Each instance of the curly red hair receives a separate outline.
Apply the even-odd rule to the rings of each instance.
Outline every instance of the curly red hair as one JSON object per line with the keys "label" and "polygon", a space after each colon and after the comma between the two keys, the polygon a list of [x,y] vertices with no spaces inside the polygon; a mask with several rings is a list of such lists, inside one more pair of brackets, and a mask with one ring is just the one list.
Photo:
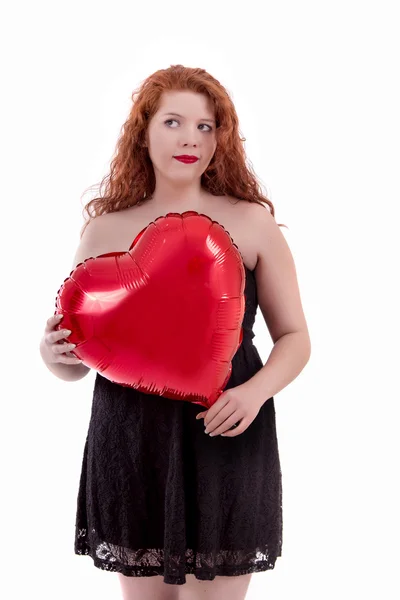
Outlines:
{"label": "curly red hair", "polygon": [[251,167],[246,162],[246,156],[242,143],[246,139],[241,137],[239,130],[239,121],[232,100],[223,86],[204,69],[184,67],[183,65],[172,65],[168,68],[160,70],[149,76],[132,95],[133,104],[117,143],[115,155],[111,162],[109,174],[104,177],[99,185],[99,197],[94,198],[86,204],[83,210],[89,215],[81,231],[81,238],[88,223],[91,219],[106,213],[113,212],[144,202],[154,191],[156,182],[153,166],[146,147],[144,146],[147,124],[157,110],[162,93],[166,91],[188,90],[207,95],[211,100],[215,110],[217,147],[213,157],[201,178],[201,187],[213,195],[220,196],[229,195],[239,199],[269,205],[271,214],[275,215],[274,206],[267,196],[262,193],[260,185]]}

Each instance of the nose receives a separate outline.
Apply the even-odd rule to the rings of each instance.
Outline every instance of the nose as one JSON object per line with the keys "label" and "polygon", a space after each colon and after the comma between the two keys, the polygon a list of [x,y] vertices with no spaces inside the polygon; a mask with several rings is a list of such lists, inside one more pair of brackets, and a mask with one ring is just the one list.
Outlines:
{"label": "nose", "polygon": [[196,140],[192,142],[193,143],[187,142],[182,145],[187,146],[191,146],[196,147],[198,146],[198,142]]}
{"label": "nose", "polygon": [[184,148],[185,147],[191,147],[197,148],[199,144],[200,137],[202,132],[197,129],[193,130],[189,129],[191,130],[186,130],[182,135],[182,139],[187,141],[183,143]]}

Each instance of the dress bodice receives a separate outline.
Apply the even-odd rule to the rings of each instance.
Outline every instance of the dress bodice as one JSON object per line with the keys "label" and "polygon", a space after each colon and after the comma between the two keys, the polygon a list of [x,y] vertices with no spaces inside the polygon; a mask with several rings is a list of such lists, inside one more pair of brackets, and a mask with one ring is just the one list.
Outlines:
{"label": "dress bodice", "polygon": [[245,309],[242,326],[243,328],[243,342],[251,342],[255,335],[253,331],[253,328],[258,305],[257,286],[254,271],[251,270],[244,264],[245,274]]}

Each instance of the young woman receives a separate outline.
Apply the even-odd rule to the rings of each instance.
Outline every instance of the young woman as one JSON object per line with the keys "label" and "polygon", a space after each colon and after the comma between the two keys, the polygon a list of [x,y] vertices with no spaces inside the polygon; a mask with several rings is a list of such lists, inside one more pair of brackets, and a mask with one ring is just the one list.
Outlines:
{"label": "young woman", "polygon": [[[291,252],[276,222],[272,203],[260,193],[256,178],[247,167],[235,109],[224,87],[204,70],[177,66],[152,74],[140,88],[124,128],[102,193],[85,206],[91,218],[84,226],[72,268],[89,257],[115,251],[127,251],[136,235],[159,216],[192,210],[205,214],[228,230],[243,259],[246,274],[243,340],[232,361],[232,371],[223,402],[218,401],[207,411],[190,402],[170,400],[116,384],[96,373],[92,411],[84,452],[77,505],[75,554],[91,556],[96,567],[118,573],[124,600],[196,598],[244,600],[252,573],[273,569],[282,549],[282,483],[275,420],[274,395],[296,378],[309,360],[311,346]],[[70,381],[82,378],[91,370],[72,356],[68,343],[59,343],[69,335],[54,329],[58,321],[53,317],[48,321],[41,345],[42,357],[54,375]],[[255,315],[259,305],[274,345],[265,367],[252,340]],[[184,154],[198,158],[188,163],[176,159]]]}

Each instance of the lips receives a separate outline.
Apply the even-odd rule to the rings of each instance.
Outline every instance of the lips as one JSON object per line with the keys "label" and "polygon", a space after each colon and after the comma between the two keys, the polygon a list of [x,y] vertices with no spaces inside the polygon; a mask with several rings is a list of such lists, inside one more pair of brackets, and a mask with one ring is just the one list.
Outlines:
{"label": "lips", "polygon": [[193,163],[198,161],[199,159],[199,158],[195,156],[185,155],[178,155],[180,156],[175,156],[173,157],[181,162],[188,163]]}

